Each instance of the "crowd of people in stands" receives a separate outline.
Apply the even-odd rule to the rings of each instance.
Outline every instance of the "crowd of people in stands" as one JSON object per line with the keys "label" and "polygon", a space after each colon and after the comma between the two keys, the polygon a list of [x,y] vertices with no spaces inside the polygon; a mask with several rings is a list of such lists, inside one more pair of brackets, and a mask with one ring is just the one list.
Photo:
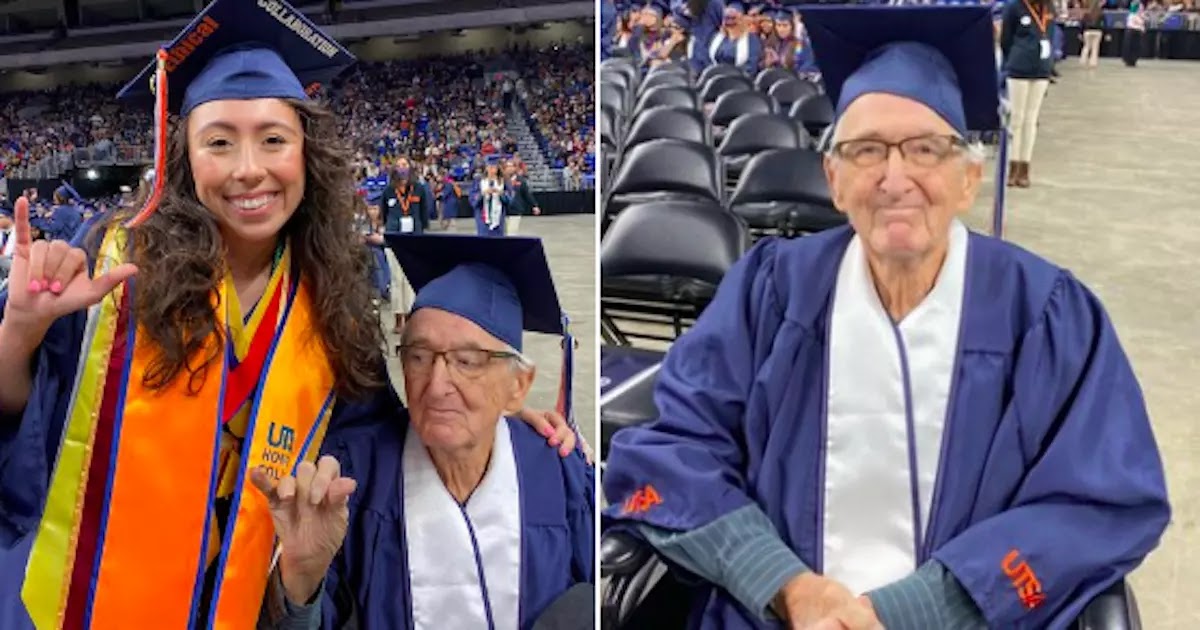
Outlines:
{"label": "crowd of people in stands", "polygon": [[90,85],[84,86],[71,85],[38,92],[19,92],[0,95],[0,175],[21,167],[35,164],[51,154],[87,147],[99,147],[103,150],[112,150],[119,145],[144,145],[150,143],[152,137],[149,111],[143,112],[119,105],[114,98],[113,86]]}
{"label": "crowd of people in stands", "polygon": [[[400,155],[411,159],[423,174],[466,181],[481,175],[489,156],[512,156],[519,147],[506,126],[507,117],[523,115],[512,100],[506,112],[502,86],[515,81],[529,96],[530,124],[553,168],[565,169],[568,181],[592,171],[593,151],[591,48],[559,45],[540,49],[524,48],[402,61],[374,62],[360,61],[351,72],[334,84],[328,94],[345,134],[354,144],[360,174],[364,179],[388,172]],[[148,107],[117,103],[114,85],[65,86],[41,92],[10,93],[0,97],[0,172],[36,164],[49,155],[86,147],[110,149],[115,157],[117,147],[149,149],[152,144],[151,125]]]}
{"label": "crowd of people in stands", "polygon": [[582,47],[555,47],[550,49],[517,51],[513,56],[522,72],[520,84],[525,88],[525,101],[529,109],[530,126],[538,140],[542,151],[550,161],[552,168],[562,168],[568,188],[578,188],[582,174],[592,172],[594,164],[593,148],[595,136],[592,48]]}

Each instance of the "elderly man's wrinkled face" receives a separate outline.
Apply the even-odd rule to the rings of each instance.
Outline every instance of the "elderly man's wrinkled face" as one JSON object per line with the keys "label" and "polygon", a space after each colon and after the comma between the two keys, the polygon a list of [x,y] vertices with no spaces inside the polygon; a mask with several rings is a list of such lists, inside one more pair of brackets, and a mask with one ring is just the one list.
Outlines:
{"label": "elderly man's wrinkled face", "polygon": [[401,360],[405,378],[406,399],[414,427],[428,448],[447,452],[474,448],[483,444],[491,444],[499,417],[517,413],[522,409],[535,375],[534,369],[522,370],[515,366],[513,358],[505,354],[505,345],[470,320],[449,312],[431,308],[422,308],[412,315],[405,330]]}
{"label": "elderly man's wrinkled face", "polygon": [[[839,120],[834,146],[849,141],[868,139],[896,143],[912,138],[928,137],[931,141],[910,143],[913,148],[906,160],[894,146],[880,163],[868,166],[870,159],[851,160],[845,152],[837,150],[824,162],[834,205],[845,213],[870,253],[881,260],[901,262],[921,260],[946,250],[951,220],[971,208],[977,194],[982,173],[982,165],[970,162],[961,146],[946,146],[945,136],[958,136],[953,128],[931,109],[911,99],[881,93],[865,95],[854,101]],[[929,155],[944,148],[949,149],[944,156]]]}

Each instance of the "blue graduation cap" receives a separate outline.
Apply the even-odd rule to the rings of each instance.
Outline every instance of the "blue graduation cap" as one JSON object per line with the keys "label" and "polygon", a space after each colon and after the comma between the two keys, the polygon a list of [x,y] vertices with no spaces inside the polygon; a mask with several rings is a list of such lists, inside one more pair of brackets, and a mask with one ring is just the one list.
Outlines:
{"label": "blue graduation cap", "polygon": [[[291,98],[303,100],[314,87],[328,83],[356,60],[351,54],[285,1],[255,2],[247,0],[213,0],[166,48],[165,68],[167,76],[168,107],[171,112],[185,115],[198,105],[211,101],[228,99]],[[152,62],[117,94],[119,98],[148,97],[155,92],[151,81],[155,76],[158,63]]]}
{"label": "blue graduation cap", "polygon": [[807,6],[804,13],[805,25],[829,95],[836,104],[836,113],[839,117],[853,101],[864,94],[884,92],[912,99],[933,109],[963,135],[968,130],[992,130],[1000,128],[998,80],[994,54],[993,31],[990,7],[983,5],[951,6],[860,6]]}
{"label": "blue graduation cap", "polygon": [[528,237],[493,238],[474,236],[436,234],[430,235],[386,234],[386,239],[416,294],[412,309],[414,313],[423,308],[434,308],[456,314],[473,322],[498,339],[520,352],[524,330],[562,336],[564,353],[559,408],[568,421],[572,420],[570,404],[574,341],[569,331],[569,322],[561,308],[541,239]]}
{"label": "blue graduation cap", "polygon": [[727,11],[734,11],[738,13],[745,13],[746,8],[744,3],[739,0],[733,0],[724,4]]}
{"label": "blue graduation cap", "polygon": [[83,197],[68,182],[63,181],[60,186],[55,191],[56,194],[61,197],[67,199],[72,199],[78,202],[83,202]]}
{"label": "blue graduation cap", "polygon": [[0,204],[0,216],[6,217],[12,219],[15,213],[14,209],[7,204]]}
{"label": "blue graduation cap", "polygon": [[153,98],[155,118],[155,187],[143,207],[127,225],[134,226],[144,221],[154,212],[162,196],[165,181],[167,120],[170,112],[186,116],[196,106],[212,101],[269,98],[305,99],[320,86],[329,82],[356,60],[344,48],[283,0],[213,0],[170,44],[159,50],[152,62],[117,94],[119,99]]}

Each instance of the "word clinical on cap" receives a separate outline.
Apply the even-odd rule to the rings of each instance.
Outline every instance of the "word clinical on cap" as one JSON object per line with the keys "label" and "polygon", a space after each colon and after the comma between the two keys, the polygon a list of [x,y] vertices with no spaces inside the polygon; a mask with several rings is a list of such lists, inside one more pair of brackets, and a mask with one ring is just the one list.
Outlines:
{"label": "word clinical on cap", "polygon": [[168,59],[165,66],[167,72],[173,72],[176,68],[187,60],[200,45],[220,28],[220,24],[210,16],[205,16],[196,27],[180,38],[180,42],[167,51]]}
{"label": "word clinical on cap", "polygon": [[292,31],[298,36],[310,44],[317,51],[329,58],[333,58],[338,52],[338,48],[331,42],[310,26],[300,17],[290,11],[278,0],[257,0],[258,7],[263,9],[281,24]]}

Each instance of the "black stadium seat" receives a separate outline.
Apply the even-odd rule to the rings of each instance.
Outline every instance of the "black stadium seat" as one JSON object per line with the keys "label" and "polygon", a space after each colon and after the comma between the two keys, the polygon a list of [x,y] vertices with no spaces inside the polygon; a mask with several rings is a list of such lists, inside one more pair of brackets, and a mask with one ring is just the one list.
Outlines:
{"label": "black stadium seat", "polygon": [[735,119],[748,114],[770,114],[776,112],[776,105],[773,99],[759,92],[753,91],[737,91],[724,94],[718,98],[710,115],[710,122],[714,129],[714,136],[719,142],[724,133],[724,128],[729,126]]}
{"label": "black stadium seat", "polygon": [[699,102],[696,93],[689,88],[663,86],[650,89],[640,97],[634,108],[634,114],[651,107],[664,106],[687,107],[698,110]]}
{"label": "black stadium seat", "polygon": [[824,173],[822,154],[810,149],[780,149],[760,153],[749,160],[729,201],[730,210],[745,220],[755,235],[778,234],[786,236],[819,231],[843,225],[847,222],[845,215],[835,209]]}
{"label": "black stadium seat", "polygon": [[812,95],[793,104],[789,112],[790,117],[804,125],[811,135],[818,137],[834,122],[835,113],[832,104],[828,97],[824,95]]}
{"label": "black stadium seat", "polygon": [[798,78],[794,72],[788,69],[779,67],[773,67],[761,70],[755,79],[755,89],[766,94],[774,84],[782,80],[794,79]]}
{"label": "black stadium seat", "polygon": [[810,96],[819,94],[819,89],[814,83],[798,79],[786,79],[773,84],[769,89],[768,93],[785,110],[794,103]]}
{"label": "black stadium seat", "polygon": [[793,121],[781,115],[773,114],[750,114],[738,118],[726,132],[718,151],[725,167],[727,188],[731,190],[738,180],[748,160],[754,155],[772,149],[791,149],[804,147],[810,144],[808,138]]}
{"label": "black stadium seat", "polygon": [[704,68],[697,80],[697,84],[704,85],[715,76],[744,76],[743,72],[735,66],[723,64],[714,64]]}
{"label": "black stadium seat", "polygon": [[753,85],[750,80],[741,75],[716,76],[703,85],[700,91],[701,101],[706,104],[713,103],[721,96],[730,92],[745,91],[753,90]]}
{"label": "black stadium seat", "polygon": [[673,139],[659,139],[637,144],[623,155],[620,168],[616,173],[604,204],[606,218],[610,218],[620,213],[623,208],[638,203],[677,199],[722,202],[721,165],[713,148],[703,144]]}
{"label": "black stadium seat", "polygon": [[633,122],[625,137],[622,150],[626,151],[641,143],[661,138],[680,139],[707,145],[710,141],[708,130],[702,115],[698,110],[684,108],[663,106],[643,110]]}
{"label": "black stadium seat", "polygon": [[692,86],[688,76],[676,73],[664,72],[655,72],[646,76],[639,89],[639,95],[644,93],[650,89],[657,87],[676,87],[691,88]]}

